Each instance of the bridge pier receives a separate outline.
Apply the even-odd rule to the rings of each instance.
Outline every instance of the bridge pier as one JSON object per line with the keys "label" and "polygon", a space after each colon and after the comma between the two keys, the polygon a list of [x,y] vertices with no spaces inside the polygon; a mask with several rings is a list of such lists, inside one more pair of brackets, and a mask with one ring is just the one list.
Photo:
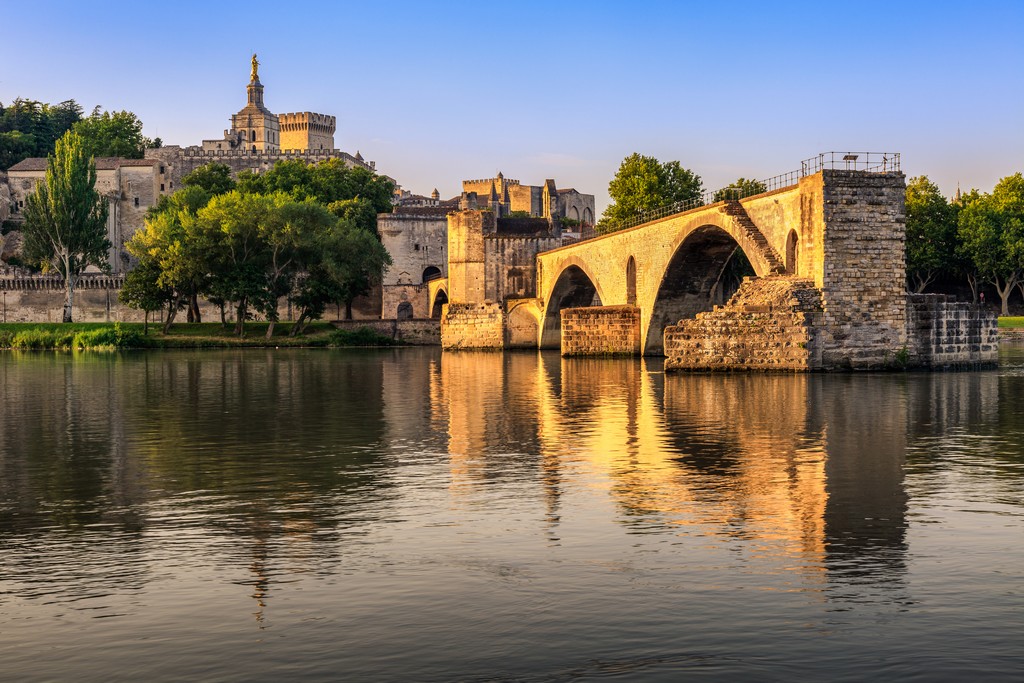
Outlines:
{"label": "bridge pier", "polygon": [[561,310],[561,355],[566,356],[595,355],[640,355],[640,309],[635,306],[624,305],[622,306],[599,306],[565,309]]}

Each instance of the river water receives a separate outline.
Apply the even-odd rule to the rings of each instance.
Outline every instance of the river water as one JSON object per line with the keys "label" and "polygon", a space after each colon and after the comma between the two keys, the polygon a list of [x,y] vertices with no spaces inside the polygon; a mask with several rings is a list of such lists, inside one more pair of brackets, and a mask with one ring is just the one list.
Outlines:
{"label": "river water", "polygon": [[1024,349],[1006,345],[997,371],[925,374],[765,375],[665,375],[658,361],[569,359],[546,353],[450,353],[429,349],[0,354],[0,680],[406,681],[747,680],[1022,680],[1024,658]]}

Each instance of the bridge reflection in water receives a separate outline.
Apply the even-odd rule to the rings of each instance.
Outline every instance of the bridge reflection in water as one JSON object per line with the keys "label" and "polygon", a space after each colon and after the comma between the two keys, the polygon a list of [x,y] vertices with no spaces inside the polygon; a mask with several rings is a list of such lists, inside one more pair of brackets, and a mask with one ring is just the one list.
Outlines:
{"label": "bridge reflection in water", "polygon": [[924,375],[664,375],[657,360],[562,358],[555,354],[466,352],[446,355],[430,372],[431,422],[446,429],[453,496],[470,496],[498,480],[533,470],[544,486],[550,534],[557,539],[559,525],[581,523],[560,513],[572,491],[562,483],[586,475],[604,489],[620,523],[634,533],[666,533],[700,538],[711,545],[731,539],[748,540],[747,551],[778,562],[780,573],[796,571],[825,585],[830,579],[878,582],[881,599],[902,601],[907,505],[904,478],[908,445],[921,431],[958,423],[958,414],[936,421],[929,411],[977,413],[982,405],[998,405],[998,381],[994,374]]}

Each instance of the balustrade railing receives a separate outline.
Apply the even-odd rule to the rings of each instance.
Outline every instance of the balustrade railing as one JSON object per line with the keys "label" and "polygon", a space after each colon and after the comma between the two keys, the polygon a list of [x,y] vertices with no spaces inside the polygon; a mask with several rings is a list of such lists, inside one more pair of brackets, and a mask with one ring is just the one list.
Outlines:
{"label": "balustrade railing", "polygon": [[801,162],[801,168],[748,184],[744,187],[729,186],[715,190],[705,190],[697,197],[647,211],[639,214],[633,219],[621,223],[614,229],[619,230],[633,227],[665,217],[711,204],[723,200],[736,200],[796,185],[801,178],[827,169],[850,170],[879,173],[900,171],[900,153],[886,152],[826,152]]}

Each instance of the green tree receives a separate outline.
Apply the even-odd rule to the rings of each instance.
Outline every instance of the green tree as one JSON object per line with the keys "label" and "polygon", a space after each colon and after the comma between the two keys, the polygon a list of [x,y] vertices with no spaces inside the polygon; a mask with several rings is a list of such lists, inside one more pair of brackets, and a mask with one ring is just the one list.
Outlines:
{"label": "green tree", "polygon": [[269,323],[266,336],[271,339],[278,317],[278,302],[280,298],[289,294],[299,270],[305,265],[314,264],[323,257],[317,253],[318,234],[328,232],[338,221],[327,209],[312,199],[300,202],[287,199],[285,195],[278,193],[272,196],[274,207],[259,223],[259,233],[267,248],[267,255],[264,264],[267,294],[262,300],[264,307],[262,312]]}
{"label": "green tree", "polygon": [[762,182],[741,177],[728,186],[717,191],[713,195],[712,202],[717,202],[727,200],[735,200],[763,193],[767,191],[767,186]]}
{"label": "green tree", "polygon": [[8,106],[0,105],[0,169],[5,169],[28,157],[44,157],[53,153],[55,142],[81,118],[82,108],[73,100],[68,100],[55,105],[17,98]]}
{"label": "green tree", "polygon": [[287,198],[282,192],[273,195],[247,194],[236,190],[213,198],[197,215],[197,227],[205,236],[209,249],[211,281],[207,291],[214,296],[235,305],[236,313],[235,334],[244,336],[246,320],[253,310],[264,311],[269,309],[273,295],[268,291],[266,274],[270,259],[270,250],[265,239],[267,229],[264,223],[272,218],[276,208]]}
{"label": "green tree", "polygon": [[144,329],[143,334],[148,334],[148,325],[150,313],[160,310],[171,301],[173,292],[160,284],[161,272],[158,261],[154,258],[145,258],[126,274],[124,283],[119,292],[119,301],[132,308],[144,310]]}
{"label": "green tree", "polygon": [[236,188],[236,183],[231,174],[231,169],[227,165],[215,162],[210,162],[185,175],[181,180],[182,187],[188,187],[197,186],[206,191],[210,197],[228,192]]}
{"label": "green tree", "polygon": [[[184,306],[189,308],[192,320],[198,322],[196,314],[198,296],[206,287],[210,278],[211,254],[215,244],[210,242],[208,234],[199,229],[196,219],[197,214],[209,201],[209,196],[202,187],[192,186],[176,192],[148,213],[144,227],[135,233],[126,246],[128,252],[138,259],[139,265],[144,271],[140,278],[156,276],[152,284],[139,282],[140,289],[151,287],[166,293],[163,298],[168,307],[163,329],[168,332],[178,313]],[[139,307],[147,310],[140,300]]]}
{"label": "green tree", "polygon": [[623,160],[615,176],[609,184],[609,194],[613,202],[605,210],[597,226],[598,232],[605,233],[617,230],[640,217],[644,212],[682,202],[700,202],[703,186],[700,176],[687,169],[682,168],[678,161],[660,162],[655,158],[634,153]]}
{"label": "green tree", "polygon": [[991,194],[981,194],[964,203],[958,218],[958,233],[963,246],[963,252],[981,277],[994,286],[1001,299],[1001,315],[1009,315],[1008,305],[1009,297],[1024,271],[1024,176],[1020,173],[1000,179]]}
{"label": "green tree", "polygon": [[95,162],[85,152],[82,138],[71,130],[57,141],[54,154],[49,157],[45,178],[26,200],[23,231],[23,250],[26,260],[40,264],[45,269],[55,269],[63,279],[65,285],[64,322],[71,322],[74,291],[81,273],[91,264],[108,270],[106,258],[111,243],[106,239],[107,201],[95,190],[96,176]]}
{"label": "green tree", "polygon": [[293,336],[303,331],[307,320],[321,317],[327,304],[338,302],[345,303],[345,319],[352,319],[352,302],[357,297],[365,294],[376,284],[380,282],[385,267],[391,264],[390,256],[376,237],[349,219],[339,219],[328,230],[317,233],[313,247],[309,252],[311,259],[305,264],[304,277],[300,278],[291,299],[300,312],[290,333]]}
{"label": "green tree", "polygon": [[942,272],[951,272],[956,269],[957,219],[956,211],[941,194],[938,187],[925,176],[911,178],[906,187],[906,243],[907,273],[912,282],[912,291],[921,292]]}
{"label": "green tree", "polygon": [[95,157],[111,157],[142,158],[146,148],[154,146],[154,142],[142,134],[142,123],[135,114],[127,111],[108,112],[102,111],[100,107],[96,107],[90,116],[75,123],[73,128],[82,136],[87,152]]}

